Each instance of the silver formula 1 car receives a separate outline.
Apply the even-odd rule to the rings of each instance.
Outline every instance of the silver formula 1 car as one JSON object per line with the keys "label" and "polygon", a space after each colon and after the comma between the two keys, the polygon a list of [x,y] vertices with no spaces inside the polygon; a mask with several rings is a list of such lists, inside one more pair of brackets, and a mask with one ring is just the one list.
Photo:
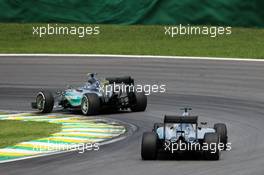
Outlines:
{"label": "silver formula 1 car", "polygon": [[187,153],[190,155],[202,155],[205,159],[210,160],[219,160],[220,155],[220,151],[226,149],[228,137],[227,134],[227,128],[225,124],[221,123],[214,124],[214,128],[206,127],[207,122],[202,122],[203,127],[198,127],[198,116],[191,116],[188,111],[191,108],[183,108],[184,112],[182,116],[165,115],[164,119],[164,123],[155,123],[152,132],[144,132],[142,139],[141,152],[141,156],[143,160],[155,160],[159,153],[168,153],[176,158],[175,156],[180,155]]}
{"label": "silver formula 1 car", "polygon": [[125,77],[116,77],[106,78],[102,80],[97,79],[95,73],[90,73],[89,75],[88,82],[84,86],[77,88],[68,88],[62,91],[59,91],[54,94],[51,92],[46,90],[42,90],[38,93],[36,97],[36,101],[31,103],[32,108],[37,110],[42,113],[48,113],[52,112],[53,108],[73,110],[77,110],[81,111],[85,115],[95,115],[102,112],[108,111],[112,112],[116,112],[120,110],[125,110],[129,109],[133,112],[145,111],[147,104],[147,97],[144,92],[137,92],[133,89],[134,85],[134,79],[129,76]]}

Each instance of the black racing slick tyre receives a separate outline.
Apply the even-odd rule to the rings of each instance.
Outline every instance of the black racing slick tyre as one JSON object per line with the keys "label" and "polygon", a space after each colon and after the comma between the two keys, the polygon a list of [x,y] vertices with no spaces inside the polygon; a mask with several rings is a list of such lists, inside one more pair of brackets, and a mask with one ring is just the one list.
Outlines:
{"label": "black racing slick tyre", "polygon": [[88,94],[84,94],[84,95],[81,102],[81,110],[84,115],[95,115],[99,113],[100,109],[100,100],[97,94],[91,93],[86,93]]}
{"label": "black racing slick tyre", "polygon": [[50,91],[44,90],[42,91],[41,91],[37,94],[36,101],[36,107],[40,113],[48,113],[52,112],[54,105],[54,99],[53,95]]}
{"label": "black racing slick tyre", "polygon": [[216,132],[219,136],[220,140],[220,143],[224,144],[224,150],[226,150],[228,139],[227,132],[227,128],[225,124],[223,123],[216,123],[214,126],[214,128]]}
{"label": "black racing slick tyre", "polygon": [[219,137],[217,133],[205,133],[204,138],[204,145],[207,144],[206,148],[208,148],[207,150],[203,150],[204,152],[204,156],[206,160],[219,160],[220,158],[220,152],[218,148],[219,141]]}
{"label": "black racing slick tyre", "polygon": [[129,98],[131,108],[130,106],[130,108],[132,112],[138,112],[145,111],[145,110],[147,106],[147,95],[146,97],[145,92],[135,92],[131,95],[130,96],[130,100]]}
{"label": "black racing slick tyre", "polygon": [[141,148],[141,154],[142,160],[156,160],[157,156],[157,149],[158,139],[158,135],[154,132],[146,132],[144,133],[143,134]]}

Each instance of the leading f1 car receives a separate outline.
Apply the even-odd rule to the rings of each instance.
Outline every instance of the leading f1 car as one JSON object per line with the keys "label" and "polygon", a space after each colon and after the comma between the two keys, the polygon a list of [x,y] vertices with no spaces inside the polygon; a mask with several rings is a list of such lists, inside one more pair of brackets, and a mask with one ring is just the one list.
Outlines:
{"label": "leading f1 car", "polygon": [[51,92],[46,90],[42,90],[38,93],[36,97],[36,101],[31,104],[33,109],[37,109],[40,113],[48,113],[52,112],[53,108],[60,108],[70,110],[77,110],[81,111],[85,115],[95,115],[105,111],[116,112],[120,110],[125,110],[129,109],[133,112],[145,111],[147,104],[147,97],[144,92],[139,92],[135,91],[134,86],[134,79],[129,76],[125,77],[116,77],[106,78],[102,80],[97,79],[95,73],[90,73],[89,75],[88,82],[84,86],[77,88],[69,88],[63,91],[59,91],[54,94]]}
{"label": "leading f1 car", "polygon": [[[169,154],[175,158],[179,155],[183,155],[185,153],[192,156],[196,155],[200,155],[207,160],[219,160],[220,156],[220,151],[225,150],[229,147],[228,143],[227,128],[224,123],[220,123],[214,124],[213,128],[202,126],[204,127],[198,127],[198,116],[189,116],[188,108],[184,108],[184,112],[182,116],[172,115],[165,115],[164,119],[164,123],[155,123],[152,132],[144,132],[142,139],[141,152],[141,156],[143,160],[153,160],[157,159],[159,153]],[[202,122],[201,125],[206,125],[206,122]]]}

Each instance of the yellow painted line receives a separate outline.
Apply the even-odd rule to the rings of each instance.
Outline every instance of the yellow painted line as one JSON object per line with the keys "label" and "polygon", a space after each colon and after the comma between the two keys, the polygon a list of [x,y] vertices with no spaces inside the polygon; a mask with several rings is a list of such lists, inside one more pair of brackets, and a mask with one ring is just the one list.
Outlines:
{"label": "yellow painted line", "polygon": [[101,141],[105,139],[95,138],[91,138],[79,137],[63,136],[53,136],[51,137],[41,139],[37,139],[39,140],[43,140],[45,139],[45,140],[49,139],[50,140],[54,139],[54,141],[58,141],[60,139],[70,139],[77,140],[81,140],[85,141],[83,143],[93,142],[98,141],[96,142]]}
{"label": "yellow painted line", "polygon": [[89,129],[68,129],[70,130],[66,129],[62,129],[62,132],[83,132],[81,131],[86,132],[90,132],[105,133],[122,133],[122,130],[107,129],[103,130]]}
{"label": "yellow painted line", "polygon": [[8,157],[16,157],[29,156],[33,155],[35,154],[30,154],[16,153],[9,153],[1,152],[0,150],[0,156],[1,156],[5,157],[3,156]]}
{"label": "yellow painted line", "polygon": [[45,142],[23,142],[16,145],[18,146],[22,146],[34,148],[39,148],[41,145],[41,147],[45,147],[50,148],[55,147],[58,145],[56,144]]}
{"label": "yellow painted line", "polygon": [[100,135],[102,136],[98,135],[86,134],[78,133],[74,134],[76,133],[66,133],[68,134],[64,133],[63,134],[61,133],[56,133],[52,135],[55,136],[77,136],[75,137],[82,136],[92,137],[101,138],[111,138],[115,136],[113,135],[106,135],[104,136]]}
{"label": "yellow painted line", "polygon": [[50,146],[45,145],[40,143],[41,144],[36,144],[28,142],[24,142],[20,143],[14,146],[19,146],[26,147],[38,150],[40,147],[44,149],[51,149],[52,148],[51,144]]}
{"label": "yellow painted line", "polygon": [[70,123],[65,124],[67,125],[63,125],[63,128],[74,128],[81,127],[79,128],[87,127],[102,128],[115,128],[113,129],[118,128],[125,128],[122,126],[117,126],[108,124],[110,125],[103,125],[88,123],[80,124],[80,126],[78,125],[70,125]]}
{"label": "yellow painted line", "polygon": [[[65,142],[80,143],[90,142],[90,140],[88,139],[77,139],[79,140],[75,139],[63,138],[48,138],[48,140],[54,141],[58,141],[59,142],[60,141]],[[45,139],[39,139],[42,140],[47,140]]]}
{"label": "yellow painted line", "polygon": [[65,149],[69,149],[75,147],[79,145],[78,143],[71,143],[73,144],[69,143],[65,144],[59,143],[58,144],[45,142],[35,142],[31,141],[33,142],[25,142],[18,145],[19,146],[23,146],[32,148],[35,152],[40,153],[46,152],[59,151]]}
{"label": "yellow painted line", "polygon": [[40,152],[28,150],[18,149],[13,149],[5,148],[0,150],[0,155],[11,156],[24,156],[33,155],[41,153],[42,153],[44,152]]}

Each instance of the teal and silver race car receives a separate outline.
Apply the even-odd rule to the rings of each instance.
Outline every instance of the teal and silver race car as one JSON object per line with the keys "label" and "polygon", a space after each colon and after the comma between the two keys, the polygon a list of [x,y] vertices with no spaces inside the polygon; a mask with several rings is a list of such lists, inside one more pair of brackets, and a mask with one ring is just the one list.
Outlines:
{"label": "teal and silver race car", "polygon": [[127,110],[129,109],[133,112],[145,111],[147,104],[147,97],[144,92],[139,92],[135,91],[134,84],[134,79],[129,76],[123,77],[116,77],[106,78],[101,81],[97,79],[95,73],[90,73],[88,81],[84,86],[77,88],[68,88],[62,91],[59,91],[54,94],[50,91],[46,90],[42,90],[38,93],[36,97],[36,101],[31,103],[32,108],[37,110],[42,113],[48,113],[52,112],[54,107],[57,108],[72,110],[79,110],[85,115],[94,115],[108,111],[112,112],[116,112],[122,110]]}
{"label": "teal and silver race car", "polygon": [[198,116],[191,116],[188,111],[192,108],[183,108],[184,112],[181,116],[175,115],[164,115],[164,123],[156,123],[154,124],[152,132],[144,132],[143,134],[141,148],[141,156],[143,160],[156,160],[159,156],[160,153],[171,156],[173,158],[181,157],[183,155],[188,155],[192,158],[198,155],[208,160],[220,160],[220,152],[224,150],[230,150],[232,146],[228,143],[227,128],[226,124],[222,123],[218,123],[214,124],[214,127],[207,127],[207,122],[202,122],[200,128],[198,125]]}

